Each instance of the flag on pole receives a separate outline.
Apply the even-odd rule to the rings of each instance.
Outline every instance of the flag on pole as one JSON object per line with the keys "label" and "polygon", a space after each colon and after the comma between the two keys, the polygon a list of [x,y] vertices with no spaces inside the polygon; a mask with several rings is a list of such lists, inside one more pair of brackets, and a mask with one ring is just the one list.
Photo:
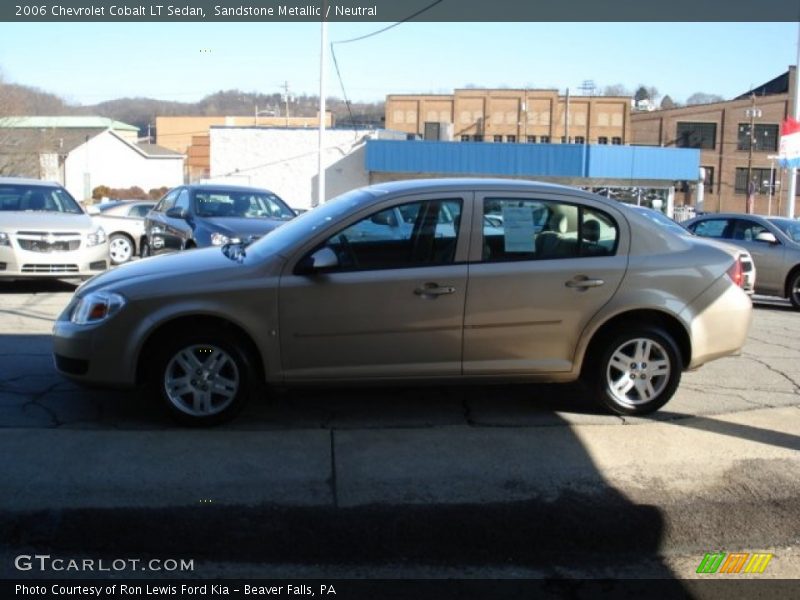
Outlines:
{"label": "flag on pole", "polygon": [[778,157],[779,165],[783,168],[795,168],[800,167],[800,122],[790,117],[782,123]]}

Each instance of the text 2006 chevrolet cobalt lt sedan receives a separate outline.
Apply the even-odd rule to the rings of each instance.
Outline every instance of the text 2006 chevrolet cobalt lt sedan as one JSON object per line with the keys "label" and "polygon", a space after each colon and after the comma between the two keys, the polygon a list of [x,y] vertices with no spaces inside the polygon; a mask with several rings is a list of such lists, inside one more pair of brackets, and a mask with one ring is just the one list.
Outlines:
{"label": "text 2006 chevrolet cobalt lt sedan", "polygon": [[738,285],[742,268],[735,255],[701,240],[675,234],[611,200],[569,188],[523,181],[456,179],[387,183],[349,192],[291,221],[247,247],[231,245],[142,260],[98,276],[81,286],[53,328],[56,367],[71,379],[97,385],[149,385],[176,417],[190,423],[209,424],[233,417],[259,383],[326,383],[352,381],[571,381],[583,377],[599,402],[618,414],[643,414],[660,408],[674,394],[683,371],[738,351],[745,341],[751,318],[751,301]]}

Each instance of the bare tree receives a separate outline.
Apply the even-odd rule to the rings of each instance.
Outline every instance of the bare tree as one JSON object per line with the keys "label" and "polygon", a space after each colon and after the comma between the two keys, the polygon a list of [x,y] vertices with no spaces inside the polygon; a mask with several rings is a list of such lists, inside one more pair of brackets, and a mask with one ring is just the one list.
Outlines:
{"label": "bare tree", "polygon": [[630,96],[633,94],[622,84],[618,83],[613,85],[606,86],[603,88],[602,95],[605,96]]}
{"label": "bare tree", "polygon": [[724,99],[721,95],[698,92],[691,95],[686,101],[687,105],[691,105],[704,104],[724,101]]}

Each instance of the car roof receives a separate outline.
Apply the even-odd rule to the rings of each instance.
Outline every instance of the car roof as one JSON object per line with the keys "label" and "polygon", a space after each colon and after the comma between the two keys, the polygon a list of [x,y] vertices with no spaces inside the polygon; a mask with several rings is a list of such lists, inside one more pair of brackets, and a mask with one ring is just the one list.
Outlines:
{"label": "car roof", "polygon": [[182,186],[192,191],[212,190],[230,192],[241,192],[245,191],[254,192],[266,192],[271,194],[275,193],[266,188],[253,186],[246,186],[230,184],[197,183],[196,183]]}
{"label": "car roof", "polygon": [[495,178],[476,178],[464,177],[462,178],[439,178],[402,180],[373,184],[363,190],[378,193],[394,193],[400,191],[407,191],[420,192],[428,190],[435,191],[442,189],[464,188],[472,190],[544,191],[567,192],[571,193],[580,192],[591,195],[578,188],[557,184],[536,181]]}
{"label": "car roof", "polygon": [[31,178],[5,177],[0,177],[0,185],[18,185],[37,186],[51,188],[59,188],[62,186],[55,182],[39,180]]}

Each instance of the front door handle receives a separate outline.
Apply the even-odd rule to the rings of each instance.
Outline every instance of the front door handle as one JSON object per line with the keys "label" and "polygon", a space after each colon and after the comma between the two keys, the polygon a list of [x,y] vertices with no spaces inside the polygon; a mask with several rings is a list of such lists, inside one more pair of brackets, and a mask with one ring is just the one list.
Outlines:
{"label": "front door handle", "polygon": [[426,298],[435,298],[442,295],[447,295],[455,293],[455,288],[450,286],[441,286],[433,282],[429,282],[418,288],[414,289],[414,294]]}
{"label": "front door handle", "polygon": [[566,287],[582,289],[597,287],[604,285],[604,280],[600,279],[591,279],[585,276],[578,276],[573,279],[566,282]]}

